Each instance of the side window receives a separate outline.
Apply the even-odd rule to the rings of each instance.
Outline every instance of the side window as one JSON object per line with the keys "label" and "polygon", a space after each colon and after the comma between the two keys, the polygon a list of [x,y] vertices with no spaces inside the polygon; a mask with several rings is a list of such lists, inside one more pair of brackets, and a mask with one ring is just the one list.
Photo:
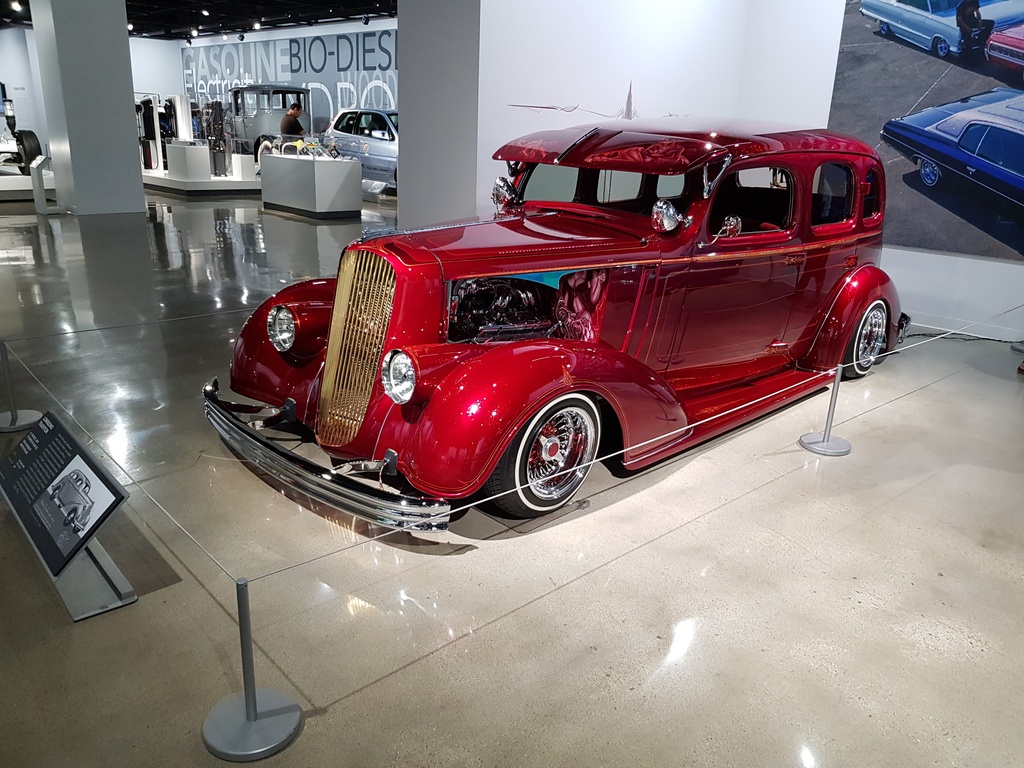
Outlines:
{"label": "side window", "polygon": [[978,148],[977,155],[991,162],[1017,174],[1024,175],[1024,136],[996,127],[991,127],[985,135]]}
{"label": "side window", "polygon": [[244,91],[244,114],[247,116],[255,116],[257,109],[257,96],[255,92],[249,91]]}
{"label": "side window", "polygon": [[565,166],[559,166],[544,164],[538,164],[530,173],[525,191],[523,195],[524,200],[539,200],[557,202],[572,202],[575,198],[577,183],[577,169]]}
{"label": "side window", "polygon": [[270,107],[270,95],[266,92],[259,92],[257,95],[258,109],[262,111],[267,111]]}
{"label": "side window", "polygon": [[708,221],[708,231],[712,236],[720,231],[727,216],[738,216],[742,222],[741,233],[767,232],[787,229],[791,223],[793,204],[793,189],[792,178],[787,170],[776,167],[757,167],[732,172],[721,181],[717,188]]}
{"label": "side window", "polygon": [[354,132],[358,113],[354,112],[350,112],[341,115],[335,125],[335,130],[350,134]]}
{"label": "side window", "polygon": [[879,178],[875,170],[868,171],[866,179],[867,189],[864,197],[863,212],[863,218],[866,219],[872,217],[880,212],[880,191]]}
{"label": "side window", "polygon": [[243,108],[242,91],[234,91],[232,96],[233,102],[233,111],[236,116],[241,116],[243,113]]}
{"label": "side window", "polygon": [[366,118],[366,129],[365,133],[368,135],[375,131],[381,131],[390,137],[391,133],[386,120],[382,115],[375,113],[363,113]]}
{"label": "side window", "polygon": [[813,182],[811,217],[811,226],[842,222],[852,217],[854,197],[853,190],[853,171],[848,166],[832,163],[825,163],[816,170]]}
{"label": "side window", "polygon": [[676,198],[682,196],[685,188],[686,174],[680,174],[672,176],[659,176],[657,180],[656,194],[658,198]]}
{"label": "side window", "polygon": [[970,124],[964,132],[959,142],[960,147],[966,151],[976,155],[979,145],[988,130],[988,126],[980,124]]}
{"label": "side window", "polygon": [[623,171],[614,171],[601,169],[598,176],[597,200],[599,204],[634,200],[638,197],[643,176],[639,173]]}

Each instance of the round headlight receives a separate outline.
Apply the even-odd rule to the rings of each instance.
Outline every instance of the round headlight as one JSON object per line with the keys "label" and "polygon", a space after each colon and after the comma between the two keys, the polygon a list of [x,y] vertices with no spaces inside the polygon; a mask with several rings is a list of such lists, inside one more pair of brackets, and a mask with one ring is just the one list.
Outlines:
{"label": "round headlight", "polygon": [[384,358],[382,366],[382,384],[387,395],[395,402],[399,404],[408,403],[412,397],[416,384],[415,368],[409,356],[400,350],[392,350]]}
{"label": "round headlight", "polygon": [[279,352],[285,352],[293,346],[295,339],[295,325],[293,313],[286,306],[276,306],[268,313],[267,324],[267,333],[272,344]]}

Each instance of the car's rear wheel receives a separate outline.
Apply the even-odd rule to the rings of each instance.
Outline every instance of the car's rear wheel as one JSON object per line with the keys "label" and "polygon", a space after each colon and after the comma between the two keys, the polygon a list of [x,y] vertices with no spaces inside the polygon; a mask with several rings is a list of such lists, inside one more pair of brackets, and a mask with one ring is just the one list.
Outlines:
{"label": "car's rear wheel", "polygon": [[919,173],[922,183],[929,187],[933,187],[939,182],[941,175],[939,165],[930,159],[922,157],[920,161],[919,169]]}
{"label": "car's rear wheel", "polygon": [[600,416],[595,403],[588,397],[576,393],[557,398],[535,414],[509,445],[484,488],[489,497],[501,493],[493,502],[499,509],[513,517],[532,518],[554,511],[568,502],[584,482],[594,462],[600,440]]}
{"label": "car's rear wheel", "polygon": [[879,355],[885,350],[888,327],[888,310],[884,301],[879,298],[870,304],[861,317],[856,330],[849,343],[843,363],[843,376],[848,379],[859,378],[867,374],[879,360]]}
{"label": "car's rear wheel", "polygon": [[879,25],[879,32],[882,36],[886,37],[890,37],[892,34],[892,30],[890,24],[887,22],[882,21]]}
{"label": "car's rear wheel", "polygon": [[943,37],[937,37],[933,40],[932,49],[933,53],[940,59],[944,59],[948,57],[950,53],[950,45]]}

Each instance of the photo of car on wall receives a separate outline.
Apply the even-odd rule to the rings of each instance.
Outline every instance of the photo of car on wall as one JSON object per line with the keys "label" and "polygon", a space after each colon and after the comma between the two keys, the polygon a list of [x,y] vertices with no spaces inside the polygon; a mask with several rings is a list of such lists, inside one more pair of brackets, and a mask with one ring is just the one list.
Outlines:
{"label": "photo of car on wall", "polygon": [[926,4],[930,10],[946,1],[948,22],[955,26],[957,3],[946,0],[865,0],[846,4],[829,124],[830,129],[853,135],[873,146],[882,160],[889,182],[886,209],[886,246],[946,253],[958,253],[1017,261],[1024,259],[1024,217],[1021,210],[1021,136],[1024,132],[1023,81],[1024,49],[1020,53],[1021,70],[995,58],[993,51],[1010,50],[1014,32],[1024,26],[1016,14],[1024,14],[1024,0],[980,3],[981,20],[999,28],[990,35],[988,48],[973,55],[940,57],[922,54],[923,42],[910,43],[895,31],[890,17],[885,27],[867,11],[882,5],[889,7]]}
{"label": "photo of car on wall", "polygon": [[991,62],[1008,70],[1019,79],[1024,71],[1024,23],[1014,27],[994,32],[989,38],[986,48],[986,58]]}
{"label": "photo of car on wall", "polygon": [[942,60],[951,54],[960,54],[985,45],[984,33],[990,27],[998,30],[1024,22],[1024,0],[979,0],[980,15],[991,24],[977,27],[970,40],[964,40],[957,22],[957,9],[962,0],[862,0],[860,11],[863,15],[878,22],[880,34],[886,37],[898,37],[932,53]]}
{"label": "photo of car on wall", "polygon": [[934,187],[943,181],[961,179],[1024,207],[1024,92],[1011,89],[1000,88],[888,121],[881,132],[884,140],[918,165],[921,182],[928,187]]}

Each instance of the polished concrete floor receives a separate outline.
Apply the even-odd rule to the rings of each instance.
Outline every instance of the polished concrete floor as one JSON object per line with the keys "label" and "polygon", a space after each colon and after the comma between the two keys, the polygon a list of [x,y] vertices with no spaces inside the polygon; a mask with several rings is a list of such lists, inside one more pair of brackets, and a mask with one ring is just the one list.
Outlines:
{"label": "polished concrete floor", "polygon": [[394,207],[368,205],[361,223],[313,224],[260,212],[257,203],[152,201],[148,216],[35,218],[0,207],[0,337],[9,340],[18,406],[56,413],[126,486],[132,498],[106,522],[98,537],[141,596],[136,604],[74,624],[7,507],[0,508],[0,766],[209,766],[223,764],[202,745],[201,726],[213,705],[242,688],[233,578],[250,578],[257,683],[291,693],[303,709],[303,732],[267,766],[1011,766],[1024,760],[1024,512],[1024,378],[1017,375],[1018,356],[995,342],[938,340],[905,349],[863,380],[841,385],[834,431],[854,445],[849,457],[821,458],[798,447],[798,437],[823,427],[829,397],[822,394],[637,476],[622,480],[599,467],[575,505],[550,518],[523,523],[470,510],[442,534],[394,534],[279,491],[233,457],[204,419],[200,391],[206,379],[226,373],[233,338],[251,309],[282,285],[304,276],[334,273],[340,249],[363,230],[394,226]]}

